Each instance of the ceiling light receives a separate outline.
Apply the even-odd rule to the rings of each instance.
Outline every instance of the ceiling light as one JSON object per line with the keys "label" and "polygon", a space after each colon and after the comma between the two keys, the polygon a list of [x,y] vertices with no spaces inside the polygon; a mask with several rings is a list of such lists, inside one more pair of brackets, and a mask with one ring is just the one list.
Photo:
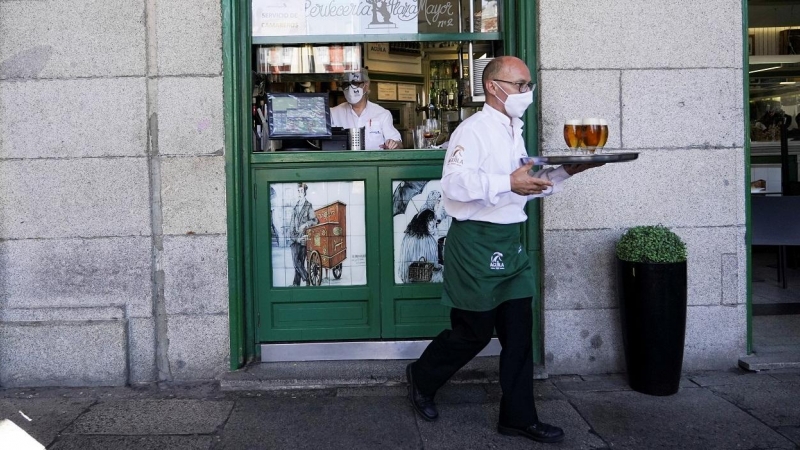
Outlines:
{"label": "ceiling light", "polygon": [[800,55],[754,55],[749,57],[749,64],[753,65],[756,64],[785,64],[800,63]]}
{"label": "ceiling light", "polygon": [[765,68],[749,71],[749,73],[753,73],[766,71],[776,69],[783,67],[779,65],[777,66],[776,66]]}
{"label": "ceiling light", "polygon": [[785,82],[780,82],[780,85],[794,85],[797,83],[793,81],[783,81]]}

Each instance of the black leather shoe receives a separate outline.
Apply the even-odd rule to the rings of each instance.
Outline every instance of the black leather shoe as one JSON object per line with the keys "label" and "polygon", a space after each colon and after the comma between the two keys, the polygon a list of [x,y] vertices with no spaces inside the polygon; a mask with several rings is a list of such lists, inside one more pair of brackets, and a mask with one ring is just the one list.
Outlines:
{"label": "black leather shoe", "polygon": [[425,421],[434,421],[438,419],[438,411],[432,397],[421,394],[417,389],[417,388],[413,381],[411,367],[413,363],[407,364],[406,372],[408,387],[408,398],[414,409]]}
{"label": "black leather shoe", "polygon": [[498,424],[498,432],[501,434],[511,436],[523,436],[538,442],[549,443],[561,442],[564,438],[564,433],[561,428],[540,422],[535,423],[535,424],[524,427],[511,427]]}

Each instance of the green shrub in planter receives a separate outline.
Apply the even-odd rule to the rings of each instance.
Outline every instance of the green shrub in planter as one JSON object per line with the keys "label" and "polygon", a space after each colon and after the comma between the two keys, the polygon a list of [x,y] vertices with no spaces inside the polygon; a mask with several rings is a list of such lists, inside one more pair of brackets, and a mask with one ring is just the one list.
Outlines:
{"label": "green shrub in planter", "polygon": [[674,232],[663,226],[637,226],[629,229],[621,238],[616,247],[616,253],[618,258],[624,261],[635,262],[660,263],[673,263],[686,261],[687,255],[685,244]]}
{"label": "green shrub in planter", "polygon": [[684,347],[687,305],[687,253],[686,246],[677,235],[664,226],[638,226],[629,229],[621,238],[616,247],[618,274],[618,292],[620,303],[621,327],[629,385],[635,390],[652,395],[671,395],[679,390]]}

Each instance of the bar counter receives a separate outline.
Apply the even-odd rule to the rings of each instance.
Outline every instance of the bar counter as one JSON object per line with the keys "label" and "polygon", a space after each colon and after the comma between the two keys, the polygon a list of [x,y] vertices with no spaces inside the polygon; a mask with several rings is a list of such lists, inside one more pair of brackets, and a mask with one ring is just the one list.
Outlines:
{"label": "bar counter", "polygon": [[324,162],[353,164],[360,165],[380,165],[391,161],[411,165],[429,164],[437,162],[442,163],[446,151],[438,149],[397,149],[393,150],[338,151],[292,151],[258,152],[250,154],[250,163],[254,165],[269,164],[267,165],[279,164],[283,166],[304,165]]}

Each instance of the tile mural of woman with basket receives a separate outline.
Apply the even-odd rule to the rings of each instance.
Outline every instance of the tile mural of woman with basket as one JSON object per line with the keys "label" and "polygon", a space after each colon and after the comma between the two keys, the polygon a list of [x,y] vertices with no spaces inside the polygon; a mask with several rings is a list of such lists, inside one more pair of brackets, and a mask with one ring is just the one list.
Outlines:
{"label": "tile mural of woman with basket", "polygon": [[[416,188],[411,197],[406,193],[410,207],[406,206],[405,210],[401,213],[396,210],[395,231],[396,283],[411,283],[428,282],[441,283],[444,260],[444,245],[446,238],[448,218],[441,204],[441,193],[438,180],[428,182],[410,181],[395,182],[395,194],[405,186],[412,186]],[[398,247],[396,241],[402,236]]]}

